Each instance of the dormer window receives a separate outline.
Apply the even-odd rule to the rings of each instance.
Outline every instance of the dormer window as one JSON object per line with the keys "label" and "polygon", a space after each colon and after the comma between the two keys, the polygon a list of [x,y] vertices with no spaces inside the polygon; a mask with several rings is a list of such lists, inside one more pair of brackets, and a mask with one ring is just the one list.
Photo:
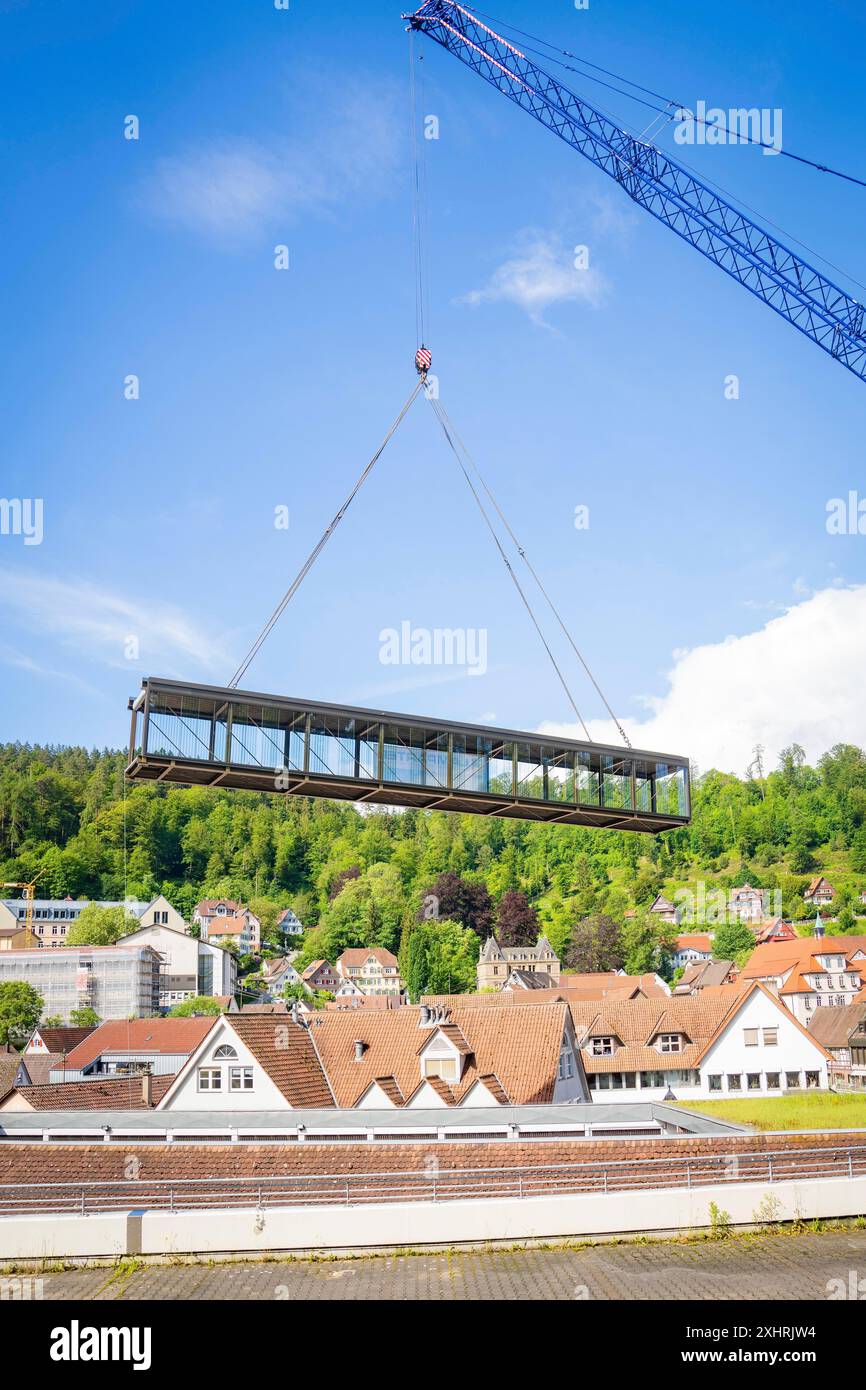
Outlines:
{"label": "dormer window", "polygon": [[680,1053],[682,1050],[682,1038],[680,1034],[671,1033],[659,1034],[659,1051],[663,1053]]}
{"label": "dormer window", "polygon": [[603,1057],[614,1055],[615,1045],[614,1038],[610,1036],[593,1037],[590,1042],[590,1054],[595,1057]]}
{"label": "dormer window", "polygon": [[453,1057],[436,1057],[432,1056],[423,1058],[422,1067],[422,1073],[425,1078],[436,1077],[450,1082],[458,1080],[458,1059]]}

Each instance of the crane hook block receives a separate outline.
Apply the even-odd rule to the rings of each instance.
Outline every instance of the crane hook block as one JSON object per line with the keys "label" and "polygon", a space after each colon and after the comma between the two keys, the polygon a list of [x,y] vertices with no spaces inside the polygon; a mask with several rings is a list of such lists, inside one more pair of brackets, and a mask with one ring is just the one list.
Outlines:
{"label": "crane hook block", "polygon": [[415,365],[419,375],[426,376],[432,364],[432,354],[426,347],[421,346],[416,353],[415,358]]}

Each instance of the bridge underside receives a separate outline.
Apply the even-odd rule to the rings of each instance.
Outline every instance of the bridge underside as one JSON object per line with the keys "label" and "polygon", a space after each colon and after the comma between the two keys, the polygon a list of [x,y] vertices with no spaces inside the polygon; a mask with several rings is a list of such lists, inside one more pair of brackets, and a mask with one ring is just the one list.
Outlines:
{"label": "bridge underside", "polygon": [[681,758],[601,746],[376,711],[347,708],[205,686],[149,679],[131,706],[132,720],[127,775],[131,780],[232,788],[377,804],[652,833],[684,825],[689,821],[688,764]]}

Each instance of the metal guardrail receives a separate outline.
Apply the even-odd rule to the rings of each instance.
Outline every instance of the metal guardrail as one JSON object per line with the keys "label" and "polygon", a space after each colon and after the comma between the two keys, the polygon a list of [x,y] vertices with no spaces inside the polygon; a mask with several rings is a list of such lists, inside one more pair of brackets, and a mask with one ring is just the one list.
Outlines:
{"label": "metal guardrail", "polygon": [[348,1206],[384,1203],[532,1197],[699,1187],[723,1183],[798,1181],[835,1177],[866,1177],[866,1144],[818,1148],[789,1149],[531,1167],[466,1169],[376,1173],[293,1175],[262,1178],[220,1178],[42,1183],[0,1185],[0,1218],[28,1214],[97,1214],[138,1209],[184,1211],[324,1205]]}

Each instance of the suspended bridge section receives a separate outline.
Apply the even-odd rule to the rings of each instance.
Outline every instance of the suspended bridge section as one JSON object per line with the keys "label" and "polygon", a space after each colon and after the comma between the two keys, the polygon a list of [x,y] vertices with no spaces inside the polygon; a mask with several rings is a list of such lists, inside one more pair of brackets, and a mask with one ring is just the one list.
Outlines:
{"label": "suspended bridge section", "polygon": [[131,724],[127,777],[134,781],[227,787],[295,795],[652,833],[683,826],[690,818],[689,767],[683,757],[366,709],[361,709],[148,677],[136,699],[130,700]]}

